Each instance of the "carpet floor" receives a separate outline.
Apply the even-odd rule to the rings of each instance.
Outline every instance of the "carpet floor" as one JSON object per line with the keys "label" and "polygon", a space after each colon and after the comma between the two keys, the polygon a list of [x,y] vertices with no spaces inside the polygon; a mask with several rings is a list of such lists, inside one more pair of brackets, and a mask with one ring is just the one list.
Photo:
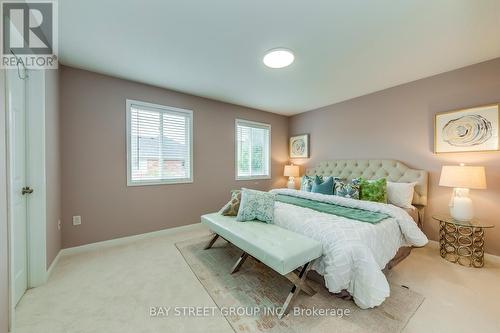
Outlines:
{"label": "carpet floor", "polygon": [[289,280],[252,258],[248,258],[238,272],[231,275],[230,270],[242,252],[237,248],[223,240],[219,239],[210,250],[202,250],[210,237],[204,237],[175,244],[192,270],[236,332],[267,332],[271,333],[294,332],[305,332],[312,329],[316,332],[330,332],[333,326],[336,332],[387,332],[400,332],[424,300],[423,296],[404,287],[391,285],[391,295],[381,306],[371,309],[363,310],[356,306],[352,300],[344,300],[330,295],[325,287],[308,279],[308,284],[318,292],[311,297],[301,291],[289,315],[280,320],[277,315],[292,286]]}
{"label": "carpet floor", "polygon": [[[93,245],[76,251],[66,252],[55,266],[48,282],[44,285],[27,291],[16,308],[15,317],[15,333],[22,333],[170,333],[235,333],[233,328],[192,270],[174,244],[206,236],[210,233],[204,225],[197,224],[187,227],[171,229],[157,236],[142,239],[126,240],[120,244]],[[484,268],[474,269],[453,264],[442,259],[434,242],[425,247],[413,250],[410,256],[390,271],[388,278],[392,286],[405,285],[418,294],[425,296],[425,300],[404,328],[403,333],[438,332],[468,333],[472,332],[493,333],[500,332],[500,283],[500,258],[488,256]],[[172,313],[164,316],[150,316],[150,307],[204,307],[216,309],[213,316],[189,316]],[[321,331],[315,326],[311,326],[304,332],[313,333]],[[252,264],[247,260],[242,269],[250,269]],[[276,304],[282,304],[281,293],[276,300]],[[328,332],[338,332],[334,327],[330,327]]]}

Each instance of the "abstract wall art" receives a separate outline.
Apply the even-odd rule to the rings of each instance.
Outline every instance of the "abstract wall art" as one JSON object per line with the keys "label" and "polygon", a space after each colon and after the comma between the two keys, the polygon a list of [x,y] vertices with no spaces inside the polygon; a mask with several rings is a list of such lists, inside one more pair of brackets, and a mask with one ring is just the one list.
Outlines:
{"label": "abstract wall art", "polygon": [[290,138],[290,144],[289,142],[290,148],[290,158],[309,158],[309,134],[304,134],[302,135],[294,136]]}
{"label": "abstract wall art", "polygon": [[461,110],[451,111],[436,114],[435,118],[434,153],[457,152],[486,151],[499,150],[499,104],[490,105]]}

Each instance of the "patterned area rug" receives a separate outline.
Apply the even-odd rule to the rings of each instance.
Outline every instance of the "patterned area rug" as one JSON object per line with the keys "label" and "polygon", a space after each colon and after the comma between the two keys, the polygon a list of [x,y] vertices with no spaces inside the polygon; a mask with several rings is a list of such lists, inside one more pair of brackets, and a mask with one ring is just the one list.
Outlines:
{"label": "patterned area rug", "polygon": [[313,297],[301,292],[289,314],[280,321],[276,315],[287,296],[292,285],[289,280],[252,258],[248,258],[239,271],[231,276],[229,272],[241,253],[239,249],[219,238],[210,250],[202,250],[210,237],[205,237],[175,244],[192,270],[236,332],[388,332],[400,332],[424,300],[423,296],[403,287],[391,285],[391,296],[379,307],[363,311],[355,305],[353,301],[345,300],[330,295],[325,287],[313,281],[308,280],[308,284],[318,292]]}

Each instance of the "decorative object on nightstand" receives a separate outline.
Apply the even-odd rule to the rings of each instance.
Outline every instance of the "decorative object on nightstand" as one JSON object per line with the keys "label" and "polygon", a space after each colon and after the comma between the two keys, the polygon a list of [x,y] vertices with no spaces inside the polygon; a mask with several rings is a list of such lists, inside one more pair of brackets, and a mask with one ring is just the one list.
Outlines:
{"label": "decorative object on nightstand", "polygon": [[486,189],[486,184],[485,171],[484,167],[478,166],[466,166],[462,164],[459,166],[443,166],[439,183],[440,186],[452,187],[454,188],[452,197],[449,204],[451,217],[459,221],[468,221],[472,220],[474,215],[472,201],[469,196],[469,189]]}
{"label": "decorative object on nightstand", "polygon": [[291,164],[292,165],[286,165],[284,169],[284,176],[289,178],[287,185],[287,187],[291,189],[295,189],[295,177],[299,177],[299,166]]}
{"label": "decorative object on nightstand", "polygon": [[478,220],[472,220],[467,222],[455,220],[451,216],[445,215],[437,215],[432,217],[440,223],[439,239],[440,247],[440,253],[441,257],[451,262],[470,267],[479,268],[484,266],[484,229],[494,227],[493,225],[480,223]]}

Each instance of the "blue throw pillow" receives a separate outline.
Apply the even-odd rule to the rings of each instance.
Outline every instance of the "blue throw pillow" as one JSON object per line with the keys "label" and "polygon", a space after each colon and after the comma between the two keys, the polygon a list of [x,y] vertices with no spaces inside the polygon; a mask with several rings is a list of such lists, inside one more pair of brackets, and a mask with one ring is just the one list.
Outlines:
{"label": "blue throw pillow", "polygon": [[241,200],[236,220],[242,222],[246,221],[259,220],[266,223],[273,223],[274,213],[275,194],[267,192],[247,189],[243,188],[241,192]]}
{"label": "blue throw pillow", "polygon": [[325,180],[324,181],[318,176],[316,176],[314,183],[313,183],[311,192],[315,193],[319,193],[329,195],[333,195],[334,189],[334,179],[333,177],[329,177]]}

